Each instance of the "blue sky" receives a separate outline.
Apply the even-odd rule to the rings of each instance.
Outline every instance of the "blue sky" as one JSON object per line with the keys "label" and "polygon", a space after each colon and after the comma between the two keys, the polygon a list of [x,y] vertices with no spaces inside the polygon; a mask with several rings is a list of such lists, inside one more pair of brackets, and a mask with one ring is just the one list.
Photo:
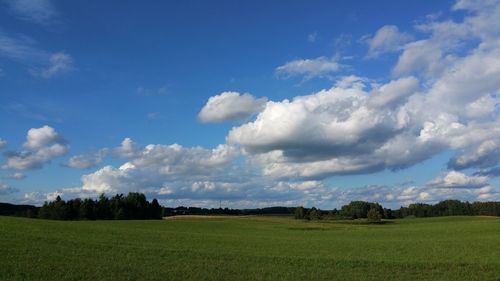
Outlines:
{"label": "blue sky", "polygon": [[0,201],[39,204],[58,195],[68,198],[139,191],[158,198],[166,205],[217,206],[220,199],[229,207],[253,207],[273,205],[300,205],[333,208],[351,200],[371,200],[390,206],[406,205],[414,202],[432,202],[452,198],[474,201],[500,200],[498,163],[500,159],[499,105],[500,75],[500,5],[498,1],[286,1],[244,1],[77,2],[42,0],[2,0],[0,4],[0,149],[2,153],[0,176]]}

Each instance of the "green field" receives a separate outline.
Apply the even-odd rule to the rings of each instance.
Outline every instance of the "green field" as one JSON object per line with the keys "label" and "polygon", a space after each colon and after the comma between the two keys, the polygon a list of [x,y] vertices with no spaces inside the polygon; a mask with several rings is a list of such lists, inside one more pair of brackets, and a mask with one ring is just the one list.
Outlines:
{"label": "green field", "polygon": [[500,280],[500,218],[484,217],[454,217],[398,220],[384,225],[370,225],[341,221],[308,222],[276,217],[251,217],[204,219],[181,219],[157,221],[53,221],[8,217],[0,217],[0,280],[482,280]]}

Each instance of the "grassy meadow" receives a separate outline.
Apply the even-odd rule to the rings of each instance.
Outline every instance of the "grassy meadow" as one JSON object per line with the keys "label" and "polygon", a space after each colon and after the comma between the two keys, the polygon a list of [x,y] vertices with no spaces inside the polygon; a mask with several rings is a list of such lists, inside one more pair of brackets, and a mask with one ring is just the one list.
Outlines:
{"label": "grassy meadow", "polygon": [[9,217],[0,217],[0,280],[482,280],[500,280],[500,218],[488,217],[450,217],[395,220],[382,226],[343,221],[328,221],[314,222],[300,221],[285,217],[263,217],[191,218],[150,221],[55,221]]}

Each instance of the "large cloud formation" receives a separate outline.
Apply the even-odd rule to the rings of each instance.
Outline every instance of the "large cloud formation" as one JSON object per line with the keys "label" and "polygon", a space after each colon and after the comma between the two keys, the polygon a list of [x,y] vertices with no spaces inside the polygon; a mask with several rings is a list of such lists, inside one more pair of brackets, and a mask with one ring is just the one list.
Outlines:
{"label": "large cloud formation", "polygon": [[[26,194],[26,200],[51,197],[57,194],[85,196],[116,192],[141,191],[161,199],[164,204],[214,206],[221,200],[230,200],[233,207],[281,205],[302,205],[329,208],[347,203],[352,200],[377,201],[390,208],[417,202],[433,203],[442,199],[479,200],[500,200],[500,192],[488,182],[499,175],[500,149],[500,38],[500,5],[498,1],[461,1],[454,5],[453,10],[466,10],[462,20],[427,21],[414,26],[420,37],[401,32],[394,26],[381,27],[369,40],[368,56],[374,59],[384,53],[398,54],[388,80],[377,83],[370,79],[353,75],[342,78],[332,87],[312,94],[279,101],[268,101],[245,94],[227,92],[210,98],[199,114],[200,121],[211,122],[248,118],[256,114],[255,118],[231,129],[227,136],[227,143],[212,149],[159,144],[139,145],[128,138],[108,153],[125,161],[120,167],[106,166],[81,177],[83,186],[65,189],[49,194]],[[443,152],[455,153],[448,162],[448,172],[432,181],[418,185],[371,185],[348,189],[339,187],[322,180],[333,175],[364,174],[390,169],[397,170],[414,165]],[[329,75],[341,69],[335,58],[321,57],[290,62],[275,70],[280,77],[303,76],[307,79]],[[54,141],[32,143],[28,139],[26,156],[9,157],[11,167],[31,167],[33,163],[44,163],[48,158],[36,157],[38,151],[59,143]],[[88,167],[99,163],[73,157],[74,166]],[[44,161],[27,161],[33,158]]]}
{"label": "large cloud formation", "polygon": [[126,190],[133,190],[163,187],[174,182],[192,181],[192,182],[213,180],[215,176],[227,173],[229,178],[231,171],[226,169],[238,155],[238,151],[233,147],[225,145],[220,145],[211,150],[200,147],[186,148],[177,144],[168,145],[152,144],[142,147],[133,142],[130,138],[126,138],[115,151],[124,153],[116,155],[129,160],[118,168],[106,166],[91,174],[82,176],[83,190],[97,193],[104,192],[116,192]]}
{"label": "large cloud formation", "polygon": [[[361,81],[350,87],[337,86],[314,94],[276,102],[268,102],[265,109],[257,116],[256,120],[232,129],[228,136],[228,143],[239,146],[257,163],[263,167],[264,174],[281,178],[321,178],[338,174],[366,173],[389,169],[401,169],[422,161],[446,150],[458,151],[448,165],[454,169],[495,167],[500,159],[500,127],[498,107],[500,100],[500,46],[499,33],[500,5],[496,2],[488,2],[483,5],[473,5],[466,1],[459,1],[453,9],[467,9],[468,15],[460,22],[430,22],[417,26],[418,30],[429,34],[429,38],[408,43],[402,47],[402,52],[394,69],[395,79],[382,85],[366,90]],[[465,53],[464,46],[475,46]]]}

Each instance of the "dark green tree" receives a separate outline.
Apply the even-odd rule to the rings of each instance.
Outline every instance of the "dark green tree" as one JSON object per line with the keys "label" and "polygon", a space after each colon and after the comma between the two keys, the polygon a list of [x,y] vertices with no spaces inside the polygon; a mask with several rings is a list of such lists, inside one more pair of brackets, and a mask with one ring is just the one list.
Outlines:
{"label": "dark green tree", "polygon": [[368,211],[367,216],[367,221],[372,223],[376,223],[381,222],[382,218],[382,216],[378,208],[373,207]]}
{"label": "dark green tree", "polygon": [[304,209],[301,205],[300,207],[295,208],[294,213],[295,220],[296,219],[304,219]]}
{"label": "dark green tree", "polygon": [[322,219],[322,214],[321,210],[318,209],[314,207],[313,207],[309,210],[308,215],[309,219],[312,220],[318,220]]}

